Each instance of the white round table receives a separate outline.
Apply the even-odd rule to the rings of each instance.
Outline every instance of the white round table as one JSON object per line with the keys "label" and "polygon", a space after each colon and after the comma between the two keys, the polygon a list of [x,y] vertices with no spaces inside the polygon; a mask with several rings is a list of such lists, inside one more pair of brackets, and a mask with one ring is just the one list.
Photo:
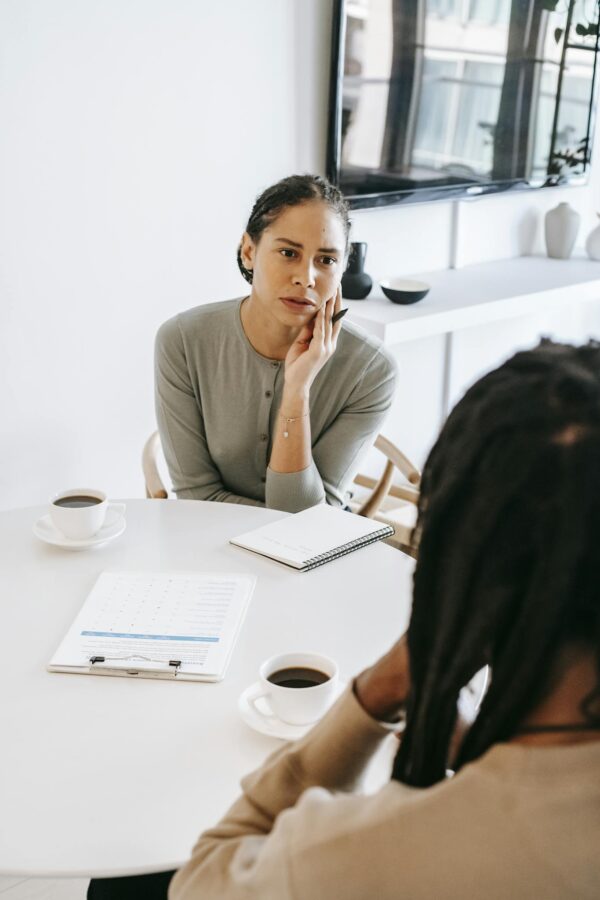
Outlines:
{"label": "white round table", "polygon": [[[239,717],[237,697],[255,678],[261,660],[274,654],[299,649],[320,651],[336,659],[346,680],[377,658],[404,629],[408,621],[412,560],[380,542],[303,574],[228,544],[229,538],[282,516],[280,512],[238,505],[187,501],[132,500],[127,502],[127,531],[112,543],[92,550],[73,552],[44,544],[32,535],[32,525],[46,510],[42,507],[1,512],[0,519],[0,874],[50,877],[131,875],[175,868],[187,858],[200,831],[215,823],[239,792],[239,778],[258,765],[280,742],[252,731]],[[49,673],[45,667],[102,570],[249,572],[259,577],[225,680],[219,684]]]}

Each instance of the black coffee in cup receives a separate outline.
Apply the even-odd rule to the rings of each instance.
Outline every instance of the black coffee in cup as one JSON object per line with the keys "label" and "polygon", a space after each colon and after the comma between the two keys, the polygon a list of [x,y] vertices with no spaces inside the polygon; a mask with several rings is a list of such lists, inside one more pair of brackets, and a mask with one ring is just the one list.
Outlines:
{"label": "black coffee in cup", "polygon": [[99,504],[103,502],[100,498],[86,495],[76,495],[74,496],[61,497],[53,501],[54,505],[64,508],[80,508],[87,507]]}
{"label": "black coffee in cup", "polygon": [[313,687],[324,683],[330,680],[330,676],[322,671],[316,669],[305,667],[291,667],[278,670],[268,676],[267,680],[272,684],[288,688],[304,688]]}

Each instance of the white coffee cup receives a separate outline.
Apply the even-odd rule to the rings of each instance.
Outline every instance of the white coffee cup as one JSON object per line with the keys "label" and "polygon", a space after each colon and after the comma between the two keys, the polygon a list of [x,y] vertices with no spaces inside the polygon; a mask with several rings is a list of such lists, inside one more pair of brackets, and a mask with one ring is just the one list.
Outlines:
{"label": "white coffee cup", "polygon": [[87,488],[78,488],[59,492],[51,498],[49,510],[53,525],[67,538],[73,540],[85,540],[95,535],[103,527],[109,509],[118,515],[125,512],[125,504],[115,503],[109,503],[106,495],[103,491]]}
{"label": "white coffee cup", "polygon": [[[249,699],[260,715],[266,715],[256,704],[260,700],[270,708],[272,715],[289,724],[301,725],[314,723],[325,713],[336,697],[339,677],[337,664],[330,658],[320,654],[309,652],[279,654],[267,660],[259,668],[260,683]],[[302,682],[314,680],[309,678],[293,677],[303,674],[297,670],[309,670],[324,679],[318,684],[316,678],[311,686],[288,686],[291,681]],[[288,685],[274,682],[270,680],[276,674],[279,681],[287,681]],[[287,671],[288,677],[281,675]]]}

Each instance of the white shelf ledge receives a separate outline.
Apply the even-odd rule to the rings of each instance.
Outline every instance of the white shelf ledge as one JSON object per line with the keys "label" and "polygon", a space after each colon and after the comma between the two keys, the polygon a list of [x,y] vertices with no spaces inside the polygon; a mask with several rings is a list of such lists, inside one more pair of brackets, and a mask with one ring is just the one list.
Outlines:
{"label": "white shelf ledge", "polygon": [[430,294],[414,305],[405,306],[394,304],[384,296],[376,282],[369,297],[362,301],[347,300],[350,319],[386,344],[394,344],[532,313],[542,312],[550,306],[565,305],[578,301],[600,299],[600,263],[581,257],[568,260],[557,260],[542,256],[530,256],[484,263],[455,270],[443,270],[408,276],[431,284]]}

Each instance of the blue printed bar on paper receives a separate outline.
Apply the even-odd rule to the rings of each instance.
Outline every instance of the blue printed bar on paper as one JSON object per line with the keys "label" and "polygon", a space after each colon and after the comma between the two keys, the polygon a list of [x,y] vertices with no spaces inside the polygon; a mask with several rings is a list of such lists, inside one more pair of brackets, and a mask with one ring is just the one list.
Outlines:
{"label": "blue printed bar on paper", "polygon": [[95,637],[117,638],[165,641],[178,641],[201,642],[217,643],[220,639],[218,637],[200,636],[164,635],[106,632],[96,631],[82,631],[80,635]]}

